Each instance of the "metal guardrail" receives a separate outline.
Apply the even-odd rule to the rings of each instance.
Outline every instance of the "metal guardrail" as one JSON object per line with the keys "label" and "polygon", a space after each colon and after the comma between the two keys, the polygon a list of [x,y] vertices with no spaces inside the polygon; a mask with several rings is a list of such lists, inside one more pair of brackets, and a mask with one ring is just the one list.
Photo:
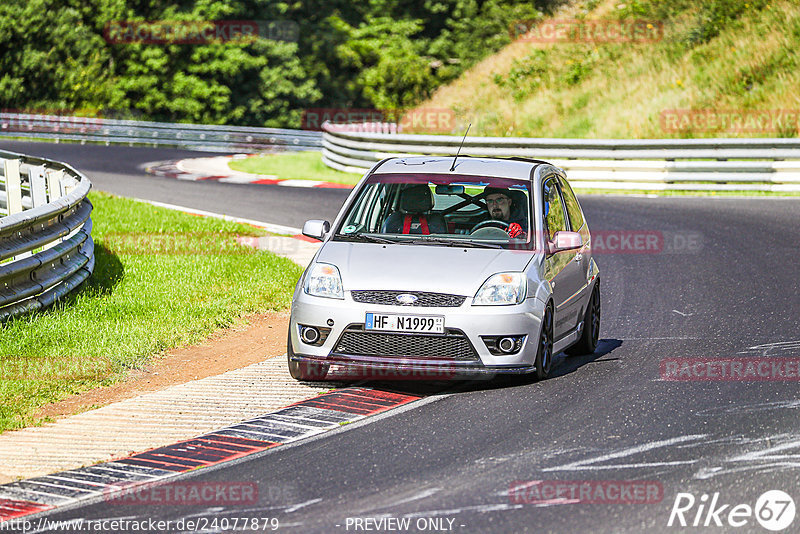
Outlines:
{"label": "metal guardrail", "polygon": [[205,125],[140,121],[2,112],[0,116],[0,137],[19,137],[95,143],[178,147],[211,152],[226,152],[242,150],[318,150],[322,147],[322,133],[314,131],[268,128],[242,127],[219,125]]}
{"label": "metal guardrail", "polygon": [[0,150],[0,322],[12,316],[45,308],[71,291],[88,278],[94,269],[94,246],[91,236],[91,202],[86,198],[91,186],[88,178],[66,164]]}
{"label": "metal guardrail", "polygon": [[[800,139],[688,139],[608,140],[488,137],[466,137],[462,154],[474,156],[516,156],[545,159],[565,169],[573,185],[580,188],[651,190],[703,190],[800,191]],[[454,155],[463,138],[457,136],[421,135],[378,133],[351,130],[327,123],[323,126],[322,159],[330,167],[347,172],[362,173],[376,162],[388,157],[402,155]]]}

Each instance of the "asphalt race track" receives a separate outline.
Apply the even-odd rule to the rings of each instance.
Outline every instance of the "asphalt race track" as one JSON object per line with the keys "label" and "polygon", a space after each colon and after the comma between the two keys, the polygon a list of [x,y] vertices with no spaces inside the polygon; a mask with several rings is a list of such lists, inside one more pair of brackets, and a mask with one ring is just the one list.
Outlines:
{"label": "asphalt race track", "polygon": [[[657,250],[599,254],[603,309],[600,351],[591,357],[560,358],[553,378],[539,383],[507,380],[447,386],[438,394],[383,415],[314,438],[183,476],[185,482],[257,482],[259,505],[221,509],[192,506],[111,506],[101,501],[49,514],[50,519],[131,517],[175,520],[190,518],[277,517],[281,532],[361,532],[353,518],[410,519],[409,532],[724,532],[766,532],[752,515],[738,529],[728,524],[730,509],[742,503],[754,508],[758,497],[767,490],[782,490],[800,498],[800,399],[797,379],[777,381],[661,381],[662,359],[761,357],[776,363],[797,361],[800,351],[797,244],[800,240],[800,200],[608,197],[590,196],[581,198],[592,231],[659,232],[663,239]],[[144,176],[136,167],[147,160],[174,159],[190,153],[172,150],[1,142],[3,148],[65,160],[88,174],[98,189],[299,227],[305,218],[333,218],[347,191],[187,182]],[[639,481],[664,490],[651,502],[576,502],[542,499],[525,492],[508,495],[512,483],[550,481]],[[691,525],[703,500],[698,527],[667,526],[678,493],[692,493],[697,503],[683,515]],[[706,513],[715,493],[720,514],[721,528]],[[800,517],[785,532],[800,532]],[[381,532],[396,523],[381,523]]]}
{"label": "asphalt race track", "polygon": [[292,188],[261,184],[233,184],[183,181],[146,174],[142,169],[143,164],[156,161],[174,160],[191,157],[210,157],[214,153],[174,149],[115,146],[44,143],[0,140],[0,149],[44,157],[69,163],[90,177],[94,189],[119,195],[157,201],[298,228],[302,225],[313,207],[321,218],[333,220],[348,193],[348,189]]}

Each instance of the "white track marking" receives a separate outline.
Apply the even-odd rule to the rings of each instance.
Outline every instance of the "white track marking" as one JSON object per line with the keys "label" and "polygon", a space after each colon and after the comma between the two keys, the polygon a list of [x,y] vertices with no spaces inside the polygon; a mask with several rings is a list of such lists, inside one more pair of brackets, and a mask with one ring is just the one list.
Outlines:
{"label": "white track marking", "polygon": [[314,499],[286,507],[284,511],[290,513],[305,507],[322,501],[321,497]]}
{"label": "white track marking", "polygon": [[386,504],[381,504],[375,508],[383,508],[400,505],[429,497],[441,491],[441,488],[429,488],[431,489],[424,490],[410,497],[390,502]]}
{"label": "white track marking", "polygon": [[500,504],[480,505],[470,506],[445,510],[431,510],[427,511],[410,513],[396,516],[397,517],[407,517],[411,518],[416,517],[425,517],[447,515],[455,515],[463,512],[470,511],[481,513],[506,510],[518,509],[524,506],[520,504],[515,505],[502,503]]}
{"label": "white track marking", "polygon": [[[772,470],[790,468],[795,469],[800,467],[800,437],[793,435],[781,434],[757,440],[767,442],[767,448],[744,453],[722,460],[726,464],[740,464],[727,467],[723,466],[714,466],[702,468],[694,475],[694,479],[708,479],[716,476],[754,470],[763,472]],[[798,454],[777,454],[791,449]],[[781,441],[789,438],[789,441],[771,445],[775,441]]]}
{"label": "white track marking", "polygon": [[[759,451],[751,451],[729,459],[730,462],[750,462],[760,460],[767,460],[790,461],[800,459],[800,454],[780,455],[775,455],[774,453],[792,449],[800,449],[800,439],[797,438],[786,443],[775,445]],[[769,441],[776,438],[768,438]]]}
{"label": "white track marking", "polygon": [[791,469],[795,469],[800,468],[800,462],[774,462],[769,464],[749,465],[726,468],[720,466],[703,468],[696,472],[693,478],[700,480],[710,479],[716,476],[733,474],[756,470],[762,473],[778,470]]}
{"label": "white track marking", "polygon": [[273,233],[297,235],[303,231],[299,228],[291,227],[249,219],[236,217],[192,208],[138,198],[132,200],[149,204],[154,206],[183,212],[191,214],[205,216],[233,222],[248,224],[262,228]]}
{"label": "white track marking", "polygon": [[800,349],[800,340],[789,341],[770,343],[763,344],[750,347],[743,351],[737,352],[740,354],[755,352],[757,352],[764,356],[768,356],[783,351],[794,351]]}
{"label": "white track marking", "polygon": [[260,179],[265,179],[251,176],[230,176],[217,179],[217,182],[225,183],[248,184]]}
{"label": "white track marking", "polygon": [[696,416],[706,416],[730,413],[752,413],[762,411],[785,409],[795,409],[800,408],[800,400],[796,399],[759,403],[728,406],[720,408],[714,408],[700,411],[695,413]]}
{"label": "white track marking", "polygon": [[688,465],[696,463],[699,460],[685,460],[687,461],[682,461],[639,463],[604,465],[596,466],[592,465],[574,468],[548,468],[543,471],[565,470],[584,471],[594,471],[618,469],[643,468],[660,467],[667,467],[681,465]]}
{"label": "white track marking", "polygon": [[308,187],[306,188],[315,187],[323,184],[326,182],[309,180],[289,179],[279,181],[277,185],[283,186],[298,187]]}
{"label": "white track marking", "polygon": [[700,440],[706,438],[708,434],[695,434],[656,441],[624,449],[592,458],[569,463],[561,466],[546,468],[541,470],[546,472],[552,471],[610,469],[618,467],[655,467],[667,465],[678,465],[688,463],[692,463],[696,461],[670,462],[639,463],[631,464],[622,464],[610,466],[597,466],[591,465],[602,462],[634,455],[639,453],[680,443]]}

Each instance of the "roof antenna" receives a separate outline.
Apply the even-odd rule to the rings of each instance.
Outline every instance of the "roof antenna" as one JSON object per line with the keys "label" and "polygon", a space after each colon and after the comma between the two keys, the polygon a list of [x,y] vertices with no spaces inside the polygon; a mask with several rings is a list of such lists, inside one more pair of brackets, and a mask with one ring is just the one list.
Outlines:
{"label": "roof antenna", "polygon": [[450,169],[451,172],[454,171],[456,163],[457,158],[459,155],[469,130],[471,126],[470,122],[463,138],[456,155],[455,156],[452,165]]}

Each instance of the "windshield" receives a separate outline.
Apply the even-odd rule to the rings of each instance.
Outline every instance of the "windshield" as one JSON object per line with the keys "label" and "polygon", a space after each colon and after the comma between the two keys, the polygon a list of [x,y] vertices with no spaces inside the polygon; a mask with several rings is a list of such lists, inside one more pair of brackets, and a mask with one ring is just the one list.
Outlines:
{"label": "windshield", "polygon": [[528,248],[532,242],[530,182],[504,178],[469,176],[454,174],[378,174],[370,176],[359,191],[334,235],[334,239],[400,243],[427,243],[441,245],[490,247],[495,248]]}

